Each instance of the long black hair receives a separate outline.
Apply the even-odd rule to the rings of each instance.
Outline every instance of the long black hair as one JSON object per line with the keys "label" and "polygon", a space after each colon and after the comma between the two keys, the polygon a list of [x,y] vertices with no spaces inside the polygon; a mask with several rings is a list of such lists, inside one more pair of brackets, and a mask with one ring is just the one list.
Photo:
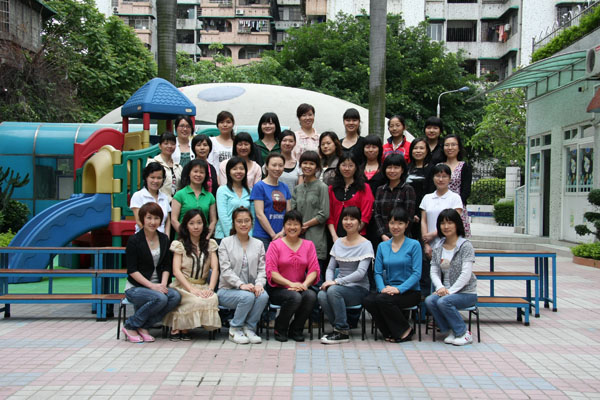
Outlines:
{"label": "long black hair", "polygon": [[382,140],[379,136],[373,135],[369,135],[364,138],[362,149],[364,158],[363,170],[367,162],[367,158],[364,154],[364,150],[367,145],[375,145],[378,149],[378,155],[377,159],[378,165],[378,169],[381,170],[382,161],[383,153],[383,145]]}
{"label": "long black hair", "polygon": [[348,151],[344,151],[339,158],[338,163],[335,169],[335,174],[332,186],[334,190],[345,187],[345,183],[344,178],[340,171],[342,163],[346,161],[350,161],[355,164],[355,171],[353,177],[354,181],[353,184],[361,191],[365,189],[365,177],[359,164],[357,160],[359,158],[352,152]]}
{"label": "long black hair", "polygon": [[408,171],[406,162],[403,155],[399,154],[389,154],[385,159],[382,166],[382,173],[387,183],[389,184],[389,178],[387,177],[386,170],[389,166],[400,166],[402,169],[402,173],[400,179],[400,185],[404,184],[406,180],[407,175]]}
{"label": "long black hair", "polygon": [[226,164],[226,171],[227,187],[233,191],[233,179],[231,178],[230,171],[237,165],[241,163],[243,166],[245,171],[244,176],[241,183],[242,187],[246,189],[249,194],[250,190],[248,187],[247,182],[247,178],[248,168],[245,160],[238,156],[234,156],[228,160]]}
{"label": "long black hair", "polygon": [[281,129],[280,123],[277,114],[272,112],[268,112],[263,114],[260,119],[258,125],[258,136],[261,141],[264,137],[264,133],[262,130],[262,124],[266,122],[272,122],[275,126],[274,139],[278,142],[280,141]]}
{"label": "long black hair", "polygon": [[209,239],[207,239],[208,230],[208,226],[206,218],[200,209],[191,209],[186,212],[180,225],[178,236],[183,245],[187,255],[190,257],[195,253],[195,244],[192,243],[190,233],[187,226],[187,223],[198,215],[200,215],[203,224],[203,228],[200,236],[199,245],[197,250],[206,257],[208,254],[208,247]]}

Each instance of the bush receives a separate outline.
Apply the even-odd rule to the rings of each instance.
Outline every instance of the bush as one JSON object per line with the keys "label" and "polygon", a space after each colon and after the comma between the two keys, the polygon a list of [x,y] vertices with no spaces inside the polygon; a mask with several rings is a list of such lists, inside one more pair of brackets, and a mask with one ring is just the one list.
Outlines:
{"label": "bush", "polygon": [[2,221],[0,227],[0,232],[7,232],[10,230],[16,232],[22,228],[25,224],[27,222],[27,218],[30,212],[28,206],[16,200],[10,199],[7,206],[4,210]]}
{"label": "bush", "polygon": [[493,213],[495,219],[498,224],[503,225],[513,226],[514,220],[514,201],[505,201],[503,202],[499,202],[494,205],[494,209]]}
{"label": "bush", "polygon": [[471,193],[468,200],[468,204],[489,205],[494,204],[504,197],[505,191],[505,179],[497,178],[483,178],[471,185]]}
{"label": "bush", "polygon": [[[595,235],[597,240],[600,240],[600,212],[584,212],[584,220],[589,222],[595,227],[595,231],[590,230],[586,224],[582,224],[575,226],[575,230],[578,235],[582,236],[586,235],[591,234]],[[600,205],[600,189],[593,189],[588,195],[588,199],[589,203],[596,207],[596,210]]]}
{"label": "bush", "polygon": [[578,257],[589,258],[597,260],[600,260],[600,243],[596,242],[597,243],[585,244],[581,244],[577,246],[572,248],[571,251],[573,255]]}
{"label": "bush", "polygon": [[11,230],[8,230],[8,232],[2,233],[0,233],[0,247],[7,247],[10,243],[15,235]]}

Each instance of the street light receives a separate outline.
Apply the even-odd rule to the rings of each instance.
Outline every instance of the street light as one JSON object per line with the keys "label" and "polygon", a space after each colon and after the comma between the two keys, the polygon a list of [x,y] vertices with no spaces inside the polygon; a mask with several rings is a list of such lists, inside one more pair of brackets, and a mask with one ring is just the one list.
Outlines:
{"label": "street light", "polygon": [[451,93],[460,92],[466,92],[470,90],[470,88],[466,86],[465,86],[458,89],[441,93],[438,97],[437,106],[437,116],[439,119],[440,115],[440,109],[441,111],[440,104],[440,100],[443,95]]}

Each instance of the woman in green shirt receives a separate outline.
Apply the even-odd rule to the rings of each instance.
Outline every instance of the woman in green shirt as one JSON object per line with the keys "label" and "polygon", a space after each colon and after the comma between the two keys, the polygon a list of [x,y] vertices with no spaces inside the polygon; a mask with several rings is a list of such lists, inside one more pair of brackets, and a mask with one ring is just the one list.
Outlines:
{"label": "woman in green shirt", "polygon": [[320,158],[317,152],[313,151],[305,151],[300,157],[299,163],[303,176],[303,183],[294,187],[292,195],[291,208],[299,211],[303,217],[302,231],[304,238],[313,242],[315,246],[322,274],[324,276],[327,258],[327,245],[326,222],[329,216],[329,203],[328,186],[317,178],[316,175],[320,169]]}
{"label": "woman in green shirt", "polygon": [[211,238],[215,230],[217,215],[215,197],[208,190],[207,186],[208,166],[207,162],[201,159],[194,159],[185,166],[182,173],[180,189],[176,192],[171,204],[171,215],[173,228],[178,232],[183,217],[188,210],[195,209],[201,210],[207,220],[209,221],[207,238]]}

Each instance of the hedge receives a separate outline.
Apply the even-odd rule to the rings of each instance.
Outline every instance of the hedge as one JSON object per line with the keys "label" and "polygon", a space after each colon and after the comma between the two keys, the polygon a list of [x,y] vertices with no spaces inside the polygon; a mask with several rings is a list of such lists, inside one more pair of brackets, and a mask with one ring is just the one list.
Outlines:
{"label": "hedge", "polygon": [[4,233],[0,233],[0,247],[7,247],[10,243],[16,234],[9,230],[8,231]]}
{"label": "hedge", "polygon": [[572,248],[571,251],[573,255],[578,257],[589,258],[597,260],[600,260],[600,243],[596,242],[597,243],[585,244],[581,244],[577,246]]}
{"label": "hedge", "polygon": [[514,201],[505,201],[503,202],[499,202],[494,205],[494,210],[493,212],[495,220],[498,224],[504,225],[513,226],[514,222]]}
{"label": "hedge", "polygon": [[483,178],[471,185],[471,193],[468,200],[468,204],[488,205],[492,205],[505,196],[505,179],[497,178]]}

